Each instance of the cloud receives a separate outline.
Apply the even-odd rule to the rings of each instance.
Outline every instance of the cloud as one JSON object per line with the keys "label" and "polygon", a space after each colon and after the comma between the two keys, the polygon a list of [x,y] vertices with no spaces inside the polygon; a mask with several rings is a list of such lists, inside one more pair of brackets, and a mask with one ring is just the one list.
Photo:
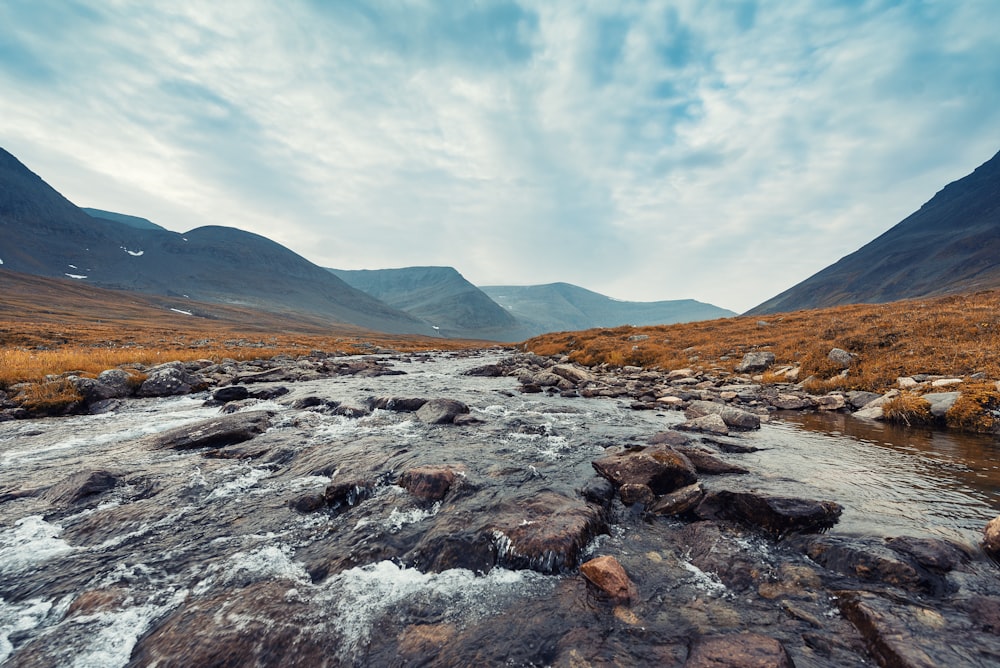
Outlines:
{"label": "cloud", "polygon": [[911,212],[947,182],[960,177],[994,154],[1000,141],[998,5],[988,0],[958,3],[834,2],[513,2],[440,3],[411,0],[390,3],[264,2],[84,3],[10,1],[0,5],[0,143],[77,203],[144,216],[179,232],[205,223],[231,225],[269,236],[322,265],[350,268],[448,263],[478,283],[574,282],[625,299],[697,298],[740,310],[755,305],[859,247]]}

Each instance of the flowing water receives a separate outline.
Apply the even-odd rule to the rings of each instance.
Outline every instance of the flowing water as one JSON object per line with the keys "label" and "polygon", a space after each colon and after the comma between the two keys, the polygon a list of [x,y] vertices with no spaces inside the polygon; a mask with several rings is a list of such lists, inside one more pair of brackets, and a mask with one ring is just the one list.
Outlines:
{"label": "flowing water", "polygon": [[[594,476],[590,463],[610,445],[636,444],[682,420],[680,413],[630,410],[626,401],[519,394],[515,379],[466,377],[461,371],[500,359],[500,352],[471,356],[448,354],[391,358],[406,375],[372,378],[340,377],[291,385],[289,396],[248,407],[275,411],[274,425],[239,459],[214,459],[197,452],[151,449],[145,437],[218,415],[218,408],[202,406],[206,395],[137,400],[110,414],[0,423],[0,664],[77,666],[184,665],[188,655],[221,657],[230,647],[250,645],[259,665],[547,665],[588,645],[591,658],[669,664],[684,660],[687,637],[720,629],[748,629],[784,634],[781,610],[741,603],[719,578],[696,567],[676,540],[681,522],[643,519],[616,504],[609,533],[595,538],[583,555],[616,554],[638,585],[643,599],[628,611],[597,599],[571,568],[550,575],[502,563],[484,574],[457,567],[427,573],[414,566],[413,547],[432,526],[455,527],[516,501],[549,492],[572,497]],[[848,416],[786,415],[739,440],[760,450],[726,457],[753,471],[750,475],[703,478],[707,487],[747,489],[840,502],[846,510],[834,534],[944,537],[975,549],[983,524],[1000,511],[1000,473],[992,455],[995,441],[864,424]],[[368,396],[445,397],[463,400],[483,424],[459,427],[423,425],[412,414],[377,410],[361,419],[290,408],[291,401],[310,395],[359,406]],[[448,507],[416,499],[391,482],[395,474],[413,466],[443,464],[462,470],[472,491]],[[297,501],[358,473],[380,480],[372,494],[353,507],[302,512],[292,508]],[[119,484],[92,500],[70,501],[48,488],[75,474],[103,469],[118,476]],[[783,639],[797,665],[851,665],[847,659],[816,658],[790,630]],[[739,548],[777,569],[774,544],[751,536]],[[832,619],[837,613],[826,601],[817,601],[819,614]]]}

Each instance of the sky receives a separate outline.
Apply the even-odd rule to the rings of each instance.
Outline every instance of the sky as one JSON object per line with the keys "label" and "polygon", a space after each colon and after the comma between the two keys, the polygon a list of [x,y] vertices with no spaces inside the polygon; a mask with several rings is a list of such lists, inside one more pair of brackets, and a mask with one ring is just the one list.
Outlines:
{"label": "sky", "polygon": [[1000,3],[995,0],[649,0],[390,0],[366,2],[343,0],[0,0],[0,144],[76,204],[145,217],[178,233],[208,224],[232,226],[270,237],[321,266],[348,269],[451,265],[476,285],[570,282],[622,300],[697,299],[742,313],[868,243],[1000,150]]}

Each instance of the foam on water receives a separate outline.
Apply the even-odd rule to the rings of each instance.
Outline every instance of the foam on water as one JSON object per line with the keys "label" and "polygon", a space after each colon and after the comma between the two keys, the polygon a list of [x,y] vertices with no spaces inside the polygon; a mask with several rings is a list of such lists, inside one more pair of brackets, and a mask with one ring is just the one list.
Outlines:
{"label": "foam on water", "polygon": [[501,612],[516,598],[549,595],[559,579],[530,571],[513,571],[497,567],[484,577],[465,569],[452,569],[437,573],[423,573],[415,569],[402,567],[387,560],[372,564],[347,570],[330,579],[324,586],[331,595],[328,603],[336,611],[331,617],[343,639],[342,658],[348,658],[364,647],[370,639],[373,626],[384,616],[400,610],[408,603],[433,604],[446,610],[445,617],[451,620],[473,621]]}
{"label": "foam on water", "polygon": [[61,526],[47,522],[41,516],[33,515],[16,521],[13,528],[0,532],[0,574],[9,575],[20,573],[29,570],[40,562],[72,552],[74,548],[59,537],[63,530]]}
{"label": "foam on water", "polygon": [[0,664],[4,663],[13,652],[13,646],[10,640],[10,635],[38,627],[49,615],[53,608],[52,602],[41,599],[32,599],[16,604],[8,604],[0,597]]}
{"label": "foam on water", "polygon": [[218,581],[224,585],[236,582],[259,581],[270,579],[286,579],[305,584],[309,582],[310,578],[302,562],[292,560],[293,551],[290,546],[270,544],[254,550],[236,552],[227,558],[224,567],[218,577]]}
{"label": "foam on water", "polygon": [[727,588],[714,573],[707,573],[689,561],[681,560],[682,567],[693,575],[693,583],[696,588],[708,594],[717,596],[722,595],[728,592]]}
{"label": "foam on water", "polygon": [[242,465],[239,467],[233,467],[225,469],[220,473],[226,474],[234,470],[241,470],[246,472],[236,478],[228,481],[216,487],[208,496],[208,500],[211,500],[229,497],[246,491],[256,486],[259,481],[267,477],[272,473],[270,469]]}
{"label": "foam on water", "polygon": [[436,515],[440,510],[441,502],[437,501],[429,508],[414,508],[401,510],[397,507],[392,510],[386,518],[368,517],[363,517],[357,521],[354,528],[355,530],[369,526],[376,525],[391,534],[398,533],[404,526],[422,521]]}

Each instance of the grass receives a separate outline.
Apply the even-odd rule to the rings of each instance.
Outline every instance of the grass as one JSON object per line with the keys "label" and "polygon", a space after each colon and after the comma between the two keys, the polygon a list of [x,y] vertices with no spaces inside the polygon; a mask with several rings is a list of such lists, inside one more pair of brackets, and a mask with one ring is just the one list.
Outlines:
{"label": "grass", "polygon": [[[786,364],[800,367],[799,379],[811,391],[824,392],[836,389],[883,392],[896,386],[897,377],[922,373],[961,377],[979,373],[990,379],[1000,379],[1000,291],[991,291],[873,305],[854,305],[762,316],[749,316],[664,326],[608,328],[549,334],[528,340],[522,347],[542,355],[563,354],[584,365],[640,366],[668,370],[690,366],[705,371],[732,373],[746,351],[770,351],[776,355],[774,369]],[[827,360],[827,355],[836,346],[859,356],[843,376],[843,369]],[[628,340],[638,334],[650,337],[642,341]],[[774,373],[763,380],[781,382]]]}

